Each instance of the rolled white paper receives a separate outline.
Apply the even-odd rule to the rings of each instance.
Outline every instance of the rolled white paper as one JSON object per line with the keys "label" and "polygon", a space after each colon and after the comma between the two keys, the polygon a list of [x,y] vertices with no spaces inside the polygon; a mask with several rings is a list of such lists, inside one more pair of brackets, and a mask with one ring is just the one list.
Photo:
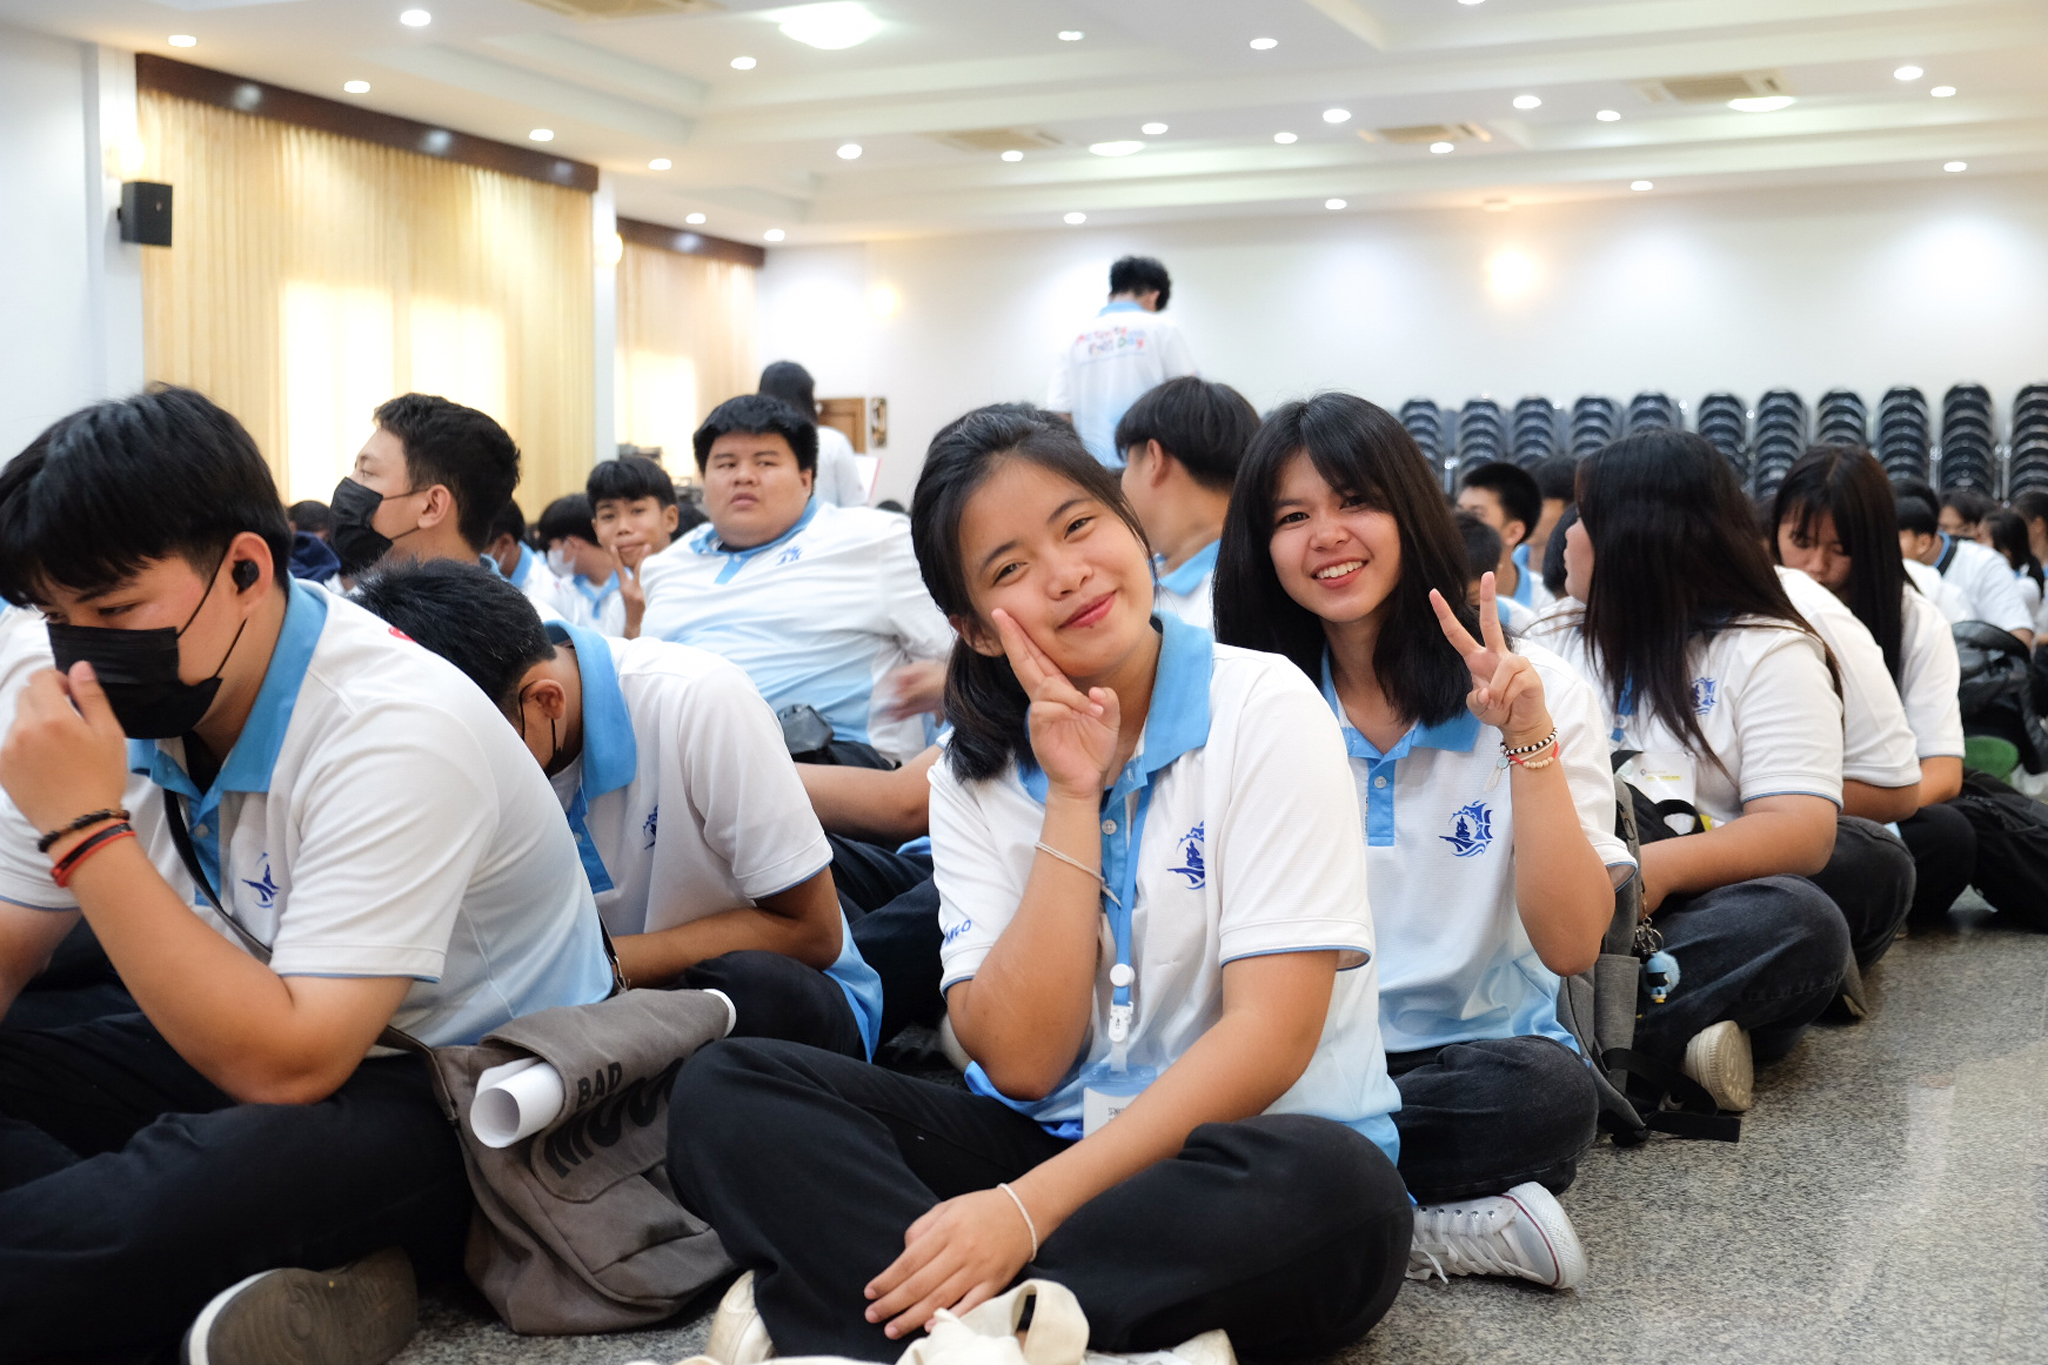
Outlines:
{"label": "rolled white paper", "polygon": [[478,1140],[491,1148],[502,1148],[535,1134],[559,1116],[566,1100],[562,1078],[557,1069],[537,1058],[528,1058],[490,1068],[480,1074],[471,1116],[471,1127]]}

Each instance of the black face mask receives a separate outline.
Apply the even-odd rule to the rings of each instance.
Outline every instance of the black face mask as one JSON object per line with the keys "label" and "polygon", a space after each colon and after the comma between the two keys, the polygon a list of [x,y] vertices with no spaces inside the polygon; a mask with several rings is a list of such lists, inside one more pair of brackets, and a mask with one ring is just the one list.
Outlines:
{"label": "black face mask", "polygon": [[344,477],[337,485],[330,499],[331,525],[329,543],[339,559],[341,573],[352,580],[371,568],[393,548],[394,540],[375,530],[370,523],[386,497],[352,478]]}
{"label": "black face mask", "polygon": [[212,676],[196,684],[181,681],[179,641],[205,603],[213,585],[213,580],[183,627],[130,630],[51,623],[47,627],[56,669],[66,672],[81,659],[91,665],[124,732],[133,739],[163,739],[190,733],[203,718],[222,686],[221,672],[246,628],[246,618]]}

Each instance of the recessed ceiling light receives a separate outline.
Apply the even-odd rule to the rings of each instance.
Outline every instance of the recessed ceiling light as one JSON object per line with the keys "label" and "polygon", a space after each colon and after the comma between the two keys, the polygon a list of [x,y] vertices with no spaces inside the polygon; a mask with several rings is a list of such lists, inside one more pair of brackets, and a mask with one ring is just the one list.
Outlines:
{"label": "recessed ceiling light", "polygon": [[1115,140],[1095,143],[1089,146],[1090,153],[1106,157],[1119,157],[1131,155],[1142,150],[1146,144],[1138,140]]}
{"label": "recessed ceiling light", "polygon": [[1330,108],[1323,112],[1322,117],[1325,122],[1331,124],[1339,124],[1349,121],[1353,115],[1350,110],[1339,108]]}
{"label": "recessed ceiling light", "polygon": [[850,161],[857,159],[862,155],[863,149],[861,145],[856,143],[848,143],[840,146],[837,150],[837,156],[841,159]]}
{"label": "recessed ceiling light", "polygon": [[1249,47],[1256,51],[1268,51],[1278,46],[1278,40],[1270,37],[1259,37],[1250,40]]}
{"label": "recessed ceiling light", "polygon": [[706,215],[700,212],[697,212],[686,215],[685,220],[686,224],[693,226],[703,225],[707,220]]}
{"label": "recessed ceiling light", "polygon": [[1080,225],[1085,223],[1087,217],[1085,213],[1076,211],[1065,214],[1063,220],[1067,225]]}
{"label": "recessed ceiling light", "polygon": [[167,40],[170,46],[181,48],[190,48],[196,46],[198,41],[195,36],[186,34],[174,34],[169,36]]}
{"label": "recessed ceiling light", "polygon": [[361,80],[351,80],[344,83],[343,89],[347,93],[359,95],[369,93],[371,87],[369,82]]}
{"label": "recessed ceiling light", "polygon": [[1430,151],[1435,154],[1447,154],[1454,151],[1454,144],[1447,141],[1438,141],[1430,145]]}
{"label": "recessed ceiling light", "polygon": [[1085,39],[1085,32],[1078,30],[1062,30],[1057,35],[1059,40],[1067,42],[1077,42]]}
{"label": "recessed ceiling light", "polygon": [[1944,85],[1934,87],[1928,92],[1931,96],[1939,98],[1953,97],[1957,92],[1956,87]]}
{"label": "recessed ceiling light", "polygon": [[822,50],[841,50],[861,44],[880,31],[883,25],[857,0],[829,0],[825,3],[810,5],[788,12],[778,27],[785,36]]}
{"label": "recessed ceiling light", "polygon": [[1794,97],[1783,95],[1737,98],[1728,102],[1730,108],[1747,113],[1765,113],[1778,111],[1788,107],[1795,103]]}
{"label": "recessed ceiling light", "polygon": [[528,134],[530,140],[543,143],[552,141],[555,135],[552,129],[545,128],[534,128]]}
{"label": "recessed ceiling light", "polygon": [[402,12],[399,17],[401,24],[411,27],[424,27],[431,23],[432,17],[430,13],[422,9],[409,9]]}
{"label": "recessed ceiling light", "polygon": [[1324,207],[1328,210],[1342,210],[1348,207],[1347,201],[1341,198],[1330,198],[1325,201]]}
{"label": "recessed ceiling light", "polygon": [[1001,153],[1001,159],[1006,162],[1019,162],[1025,158],[1022,150],[1010,149]]}
{"label": "recessed ceiling light", "polygon": [[783,229],[771,228],[763,233],[764,240],[771,242],[780,242],[784,240],[786,235]]}
{"label": "recessed ceiling light", "polygon": [[1897,68],[1893,74],[1895,79],[1908,82],[1920,79],[1925,73],[1921,67],[1909,64]]}
{"label": "recessed ceiling light", "polygon": [[732,69],[743,71],[755,69],[757,65],[757,59],[751,56],[739,56],[732,58],[729,64]]}
{"label": "recessed ceiling light", "polygon": [[666,171],[672,168],[672,160],[665,157],[651,159],[648,163],[648,169],[656,171]]}
{"label": "recessed ceiling light", "polygon": [[1597,120],[1604,122],[1612,122],[1621,120],[1621,115],[1618,110],[1604,109],[1597,112],[1595,116]]}
{"label": "recessed ceiling light", "polygon": [[1653,182],[1648,180],[1637,180],[1630,183],[1630,190],[1638,192],[1644,192],[1652,190],[1654,186]]}
{"label": "recessed ceiling light", "polygon": [[1141,132],[1149,136],[1157,136],[1165,134],[1168,130],[1168,124],[1161,122],[1149,122],[1141,126]]}
{"label": "recessed ceiling light", "polygon": [[1519,110],[1532,110],[1541,106],[1542,102],[1541,98],[1532,94],[1522,94],[1513,100],[1513,107]]}
{"label": "recessed ceiling light", "polygon": [[1273,141],[1278,144],[1285,145],[1295,143],[1299,139],[1295,133],[1283,131],[1273,134]]}
{"label": "recessed ceiling light", "polygon": [[1968,162],[1958,160],[1945,163],[1942,170],[1951,173],[1958,173],[1968,170]]}

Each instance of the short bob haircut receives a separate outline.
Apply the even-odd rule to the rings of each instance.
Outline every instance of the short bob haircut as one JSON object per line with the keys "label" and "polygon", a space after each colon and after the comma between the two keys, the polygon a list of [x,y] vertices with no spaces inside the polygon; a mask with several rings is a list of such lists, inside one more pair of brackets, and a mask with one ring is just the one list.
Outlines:
{"label": "short bob haircut", "polygon": [[1109,276],[1109,288],[1111,295],[1130,294],[1139,295],[1156,291],[1158,295],[1156,308],[1162,311],[1167,308],[1171,295],[1171,278],[1165,266],[1155,258],[1136,256],[1124,256],[1112,265]]}
{"label": "short bob haircut", "polygon": [[1903,668],[1903,595],[1909,583],[1899,551],[1898,522],[1892,489],[1882,466],[1865,447],[1829,444],[1812,447],[1791,466],[1776,494],[1769,538],[1773,557],[1783,561],[1778,542],[1779,529],[1790,525],[1800,536],[1812,536],[1817,517],[1827,513],[1851,566],[1842,599],[1878,642],[1890,675],[1896,684]]}
{"label": "short bob haircut", "polygon": [[[1090,455],[1069,424],[1031,404],[995,404],[971,411],[939,431],[930,443],[911,506],[912,541],[926,589],[948,619],[982,623],[974,607],[958,537],[967,506],[990,477],[1010,460],[1028,462],[1071,482],[1086,496],[1102,504],[1146,547],[1144,531],[1123,495],[1117,476]],[[1035,763],[1026,724],[1029,702],[1006,657],[981,655],[962,638],[956,642],[948,667],[944,709],[955,730],[947,748],[947,761],[962,780],[984,780],[1002,773],[1013,761],[1023,768]]]}
{"label": "short bob haircut", "polygon": [[1227,493],[1232,489],[1245,452],[1260,422],[1251,403],[1232,387],[1193,376],[1183,376],[1165,381],[1141,395],[1118,420],[1114,438],[1117,450],[1124,453],[1155,439],[1204,488]]}
{"label": "short bob haircut", "polygon": [[482,565],[438,559],[418,562],[400,561],[380,567],[357,584],[349,599],[383,619],[433,653],[449,661],[475,683],[502,713],[515,712],[520,679],[534,666],[557,653],[531,601],[517,587]]}
{"label": "short bob haircut", "polygon": [[254,532],[269,546],[275,582],[289,584],[293,536],[269,469],[248,433],[233,415],[193,389],[168,387],[80,409],[45,429],[0,472],[0,596],[17,605],[42,604],[53,587],[85,593],[110,589],[153,562],[178,556],[203,575],[216,571],[236,535]]}
{"label": "short bob haircut", "polygon": [[1270,547],[1275,527],[1275,499],[1284,468],[1298,455],[1305,455],[1324,482],[1392,516],[1399,532],[1400,576],[1388,599],[1388,615],[1378,634],[1372,666],[1380,685],[1400,715],[1410,723],[1440,724],[1463,712],[1471,685],[1469,669],[1445,639],[1428,594],[1439,590],[1459,622],[1477,638],[1481,627],[1466,602],[1466,548],[1431,464],[1399,421],[1380,407],[1348,393],[1326,393],[1281,406],[1270,413],[1251,444],[1225,521],[1215,582],[1216,637],[1222,642],[1285,655],[1319,686],[1327,644],[1323,620],[1289,596],[1273,568]]}
{"label": "short bob haircut", "polygon": [[814,419],[779,398],[764,394],[748,394],[729,399],[713,410],[693,436],[693,450],[700,474],[706,469],[712,445],[722,436],[734,433],[753,435],[775,434],[782,436],[795,456],[800,470],[815,473],[818,447],[817,429]]}
{"label": "short bob haircut", "polygon": [[631,502],[653,497],[661,507],[676,506],[678,502],[673,480],[661,465],[643,456],[627,455],[595,464],[587,478],[585,494],[593,510],[602,502],[609,500]]}
{"label": "short bob haircut", "polygon": [[491,525],[506,502],[511,499],[520,478],[520,451],[508,432],[488,414],[435,395],[408,393],[389,400],[375,410],[375,422],[401,440],[409,478],[415,490],[439,484],[450,489],[457,505],[457,528],[464,541],[479,552],[492,540]]}

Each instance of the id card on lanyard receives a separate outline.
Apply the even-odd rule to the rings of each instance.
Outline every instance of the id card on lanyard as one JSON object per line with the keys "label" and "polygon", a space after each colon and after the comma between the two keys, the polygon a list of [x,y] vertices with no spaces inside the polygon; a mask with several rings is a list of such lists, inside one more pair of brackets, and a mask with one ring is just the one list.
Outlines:
{"label": "id card on lanyard", "polygon": [[1132,909],[1136,901],[1137,860],[1151,793],[1150,785],[1139,791],[1123,791],[1121,822],[1107,812],[1117,810],[1114,789],[1102,825],[1103,909],[1114,947],[1115,961],[1110,971],[1112,994],[1109,1015],[1110,1056],[1083,1070],[1083,1137],[1090,1136],[1128,1107],[1158,1075],[1153,1068],[1128,1064],[1128,1045],[1135,1018],[1134,988],[1136,977],[1132,948]]}

